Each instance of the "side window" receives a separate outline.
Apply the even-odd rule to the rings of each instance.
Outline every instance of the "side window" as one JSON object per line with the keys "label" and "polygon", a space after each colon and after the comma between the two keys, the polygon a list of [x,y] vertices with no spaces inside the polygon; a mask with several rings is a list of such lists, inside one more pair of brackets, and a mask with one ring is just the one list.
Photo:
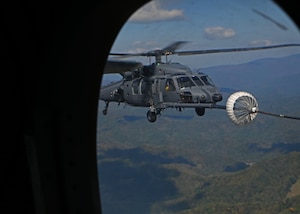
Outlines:
{"label": "side window", "polygon": [[139,93],[144,94],[145,94],[147,86],[146,85],[145,81],[141,80],[141,84],[140,82],[141,88],[141,92]]}
{"label": "side window", "polygon": [[167,79],[165,87],[166,92],[167,91],[175,91],[175,87],[174,82],[172,79]]}
{"label": "side window", "polygon": [[133,89],[131,90],[133,90],[133,94],[138,94],[139,92],[139,87],[140,79],[136,79],[138,80],[134,80],[132,84]]}

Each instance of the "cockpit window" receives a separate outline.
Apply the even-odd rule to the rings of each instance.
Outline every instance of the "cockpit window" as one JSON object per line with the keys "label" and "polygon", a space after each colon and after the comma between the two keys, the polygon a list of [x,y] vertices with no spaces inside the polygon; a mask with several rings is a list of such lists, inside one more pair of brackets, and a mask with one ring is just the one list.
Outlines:
{"label": "cockpit window", "polygon": [[194,76],[192,78],[195,83],[199,86],[203,86],[204,85],[200,79],[198,78],[200,77]]}
{"label": "cockpit window", "polygon": [[192,80],[188,77],[186,76],[182,76],[184,77],[178,77],[177,80],[179,88],[182,88],[195,86],[195,85]]}
{"label": "cockpit window", "polygon": [[202,76],[201,79],[206,85],[210,85],[214,86],[214,84],[212,80],[207,76]]}

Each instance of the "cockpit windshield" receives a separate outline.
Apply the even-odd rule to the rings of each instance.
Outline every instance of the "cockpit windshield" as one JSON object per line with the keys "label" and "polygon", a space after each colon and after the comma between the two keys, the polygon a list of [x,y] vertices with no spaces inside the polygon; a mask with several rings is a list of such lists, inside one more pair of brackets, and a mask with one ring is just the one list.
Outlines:
{"label": "cockpit windshield", "polygon": [[207,76],[201,76],[201,80],[207,85],[210,85],[214,86],[214,84],[212,80]]}
{"label": "cockpit windshield", "polygon": [[182,88],[195,86],[195,85],[191,79],[187,76],[181,76],[183,77],[179,77],[178,76],[177,81],[179,88]]}
{"label": "cockpit windshield", "polygon": [[198,78],[200,77],[194,76],[192,76],[193,81],[199,86],[203,86],[204,85],[203,82]]}

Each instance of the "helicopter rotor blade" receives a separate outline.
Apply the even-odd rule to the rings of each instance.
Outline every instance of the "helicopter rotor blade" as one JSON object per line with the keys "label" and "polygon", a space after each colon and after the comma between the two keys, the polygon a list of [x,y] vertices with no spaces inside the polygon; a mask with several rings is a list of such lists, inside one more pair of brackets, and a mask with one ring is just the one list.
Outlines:
{"label": "helicopter rotor blade", "polygon": [[257,47],[253,47],[235,48],[215,49],[201,50],[183,51],[178,51],[174,52],[174,54],[178,54],[179,56],[188,55],[207,54],[217,53],[236,52],[252,51],[259,50],[272,49],[276,48],[293,47],[300,46],[300,44],[282,44],[278,45],[264,46]]}
{"label": "helicopter rotor blade", "polygon": [[186,41],[177,41],[170,44],[164,48],[162,49],[152,50],[147,52],[137,53],[110,53],[109,55],[115,56],[126,57],[143,56],[150,57],[155,56],[170,55],[172,54],[178,49],[182,46],[188,42]]}
{"label": "helicopter rotor blade", "polygon": [[107,60],[104,70],[104,73],[111,73],[109,74],[119,73],[121,74],[127,71],[131,71],[141,67],[144,65],[140,62],[134,61],[130,61],[112,60]]}
{"label": "helicopter rotor blade", "polygon": [[174,42],[162,49],[154,50],[146,52],[140,53],[110,53],[111,56],[118,56],[122,58],[125,57],[143,56],[150,57],[154,56],[155,57],[166,55],[172,55],[176,54],[180,56],[190,55],[209,54],[218,53],[239,52],[251,51],[262,50],[279,48],[292,47],[299,47],[300,45],[296,43],[286,44],[272,45],[266,46],[250,47],[234,48],[212,49],[201,50],[179,51],[175,51],[178,49],[183,45],[187,43],[187,41],[176,41],[178,42]]}
{"label": "helicopter rotor blade", "polygon": [[284,25],[280,23],[274,19],[267,15],[255,9],[253,9],[251,10],[265,19],[270,21],[274,23],[275,25],[283,30],[288,30],[288,28]]}
{"label": "helicopter rotor blade", "polygon": [[176,41],[178,42],[174,42],[169,45],[161,50],[162,55],[169,55],[174,53],[174,52],[185,44],[189,42],[187,41]]}
{"label": "helicopter rotor blade", "polygon": [[111,53],[108,55],[115,56],[120,56],[116,58],[119,58],[129,57],[140,56],[147,56],[145,54],[147,53]]}

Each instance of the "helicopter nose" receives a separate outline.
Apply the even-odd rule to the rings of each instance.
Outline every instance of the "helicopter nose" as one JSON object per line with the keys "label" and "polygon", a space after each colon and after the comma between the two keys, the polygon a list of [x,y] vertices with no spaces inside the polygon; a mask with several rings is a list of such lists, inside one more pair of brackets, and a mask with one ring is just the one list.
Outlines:
{"label": "helicopter nose", "polygon": [[218,102],[222,101],[222,95],[220,94],[213,94],[212,99],[214,102]]}

